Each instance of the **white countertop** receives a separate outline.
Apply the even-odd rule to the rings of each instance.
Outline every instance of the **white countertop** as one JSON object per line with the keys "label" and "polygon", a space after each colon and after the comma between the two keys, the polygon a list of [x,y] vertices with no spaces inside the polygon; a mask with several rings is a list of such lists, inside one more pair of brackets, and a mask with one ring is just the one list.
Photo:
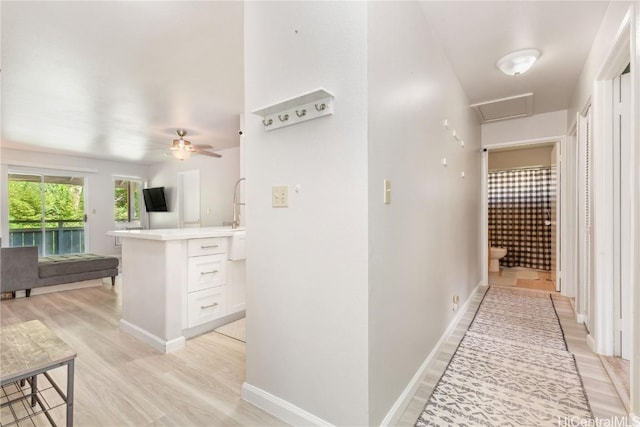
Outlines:
{"label": "white countertop", "polygon": [[108,231],[105,235],[113,237],[128,238],[165,241],[170,240],[178,240],[198,238],[219,237],[230,237],[236,234],[245,234],[246,230],[244,227],[233,229],[230,227],[201,227],[199,228],[183,228],[161,229],[135,230],[118,230]]}

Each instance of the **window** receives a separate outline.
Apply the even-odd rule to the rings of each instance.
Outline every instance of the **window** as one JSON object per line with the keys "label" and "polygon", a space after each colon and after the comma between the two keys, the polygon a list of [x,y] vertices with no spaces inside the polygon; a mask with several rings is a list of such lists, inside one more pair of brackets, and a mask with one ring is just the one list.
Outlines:
{"label": "window", "polygon": [[83,177],[63,175],[55,175],[16,171],[10,171],[8,175],[8,208],[9,230],[9,246],[37,246],[41,256],[61,254],[80,253],[85,252],[85,186]]}
{"label": "window", "polygon": [[140,221],[141,203],[141,193],[142,183],[139,181],[127,179],[115,179],[114,208],[114,216],[116,222],[121,222],[134,223]]}

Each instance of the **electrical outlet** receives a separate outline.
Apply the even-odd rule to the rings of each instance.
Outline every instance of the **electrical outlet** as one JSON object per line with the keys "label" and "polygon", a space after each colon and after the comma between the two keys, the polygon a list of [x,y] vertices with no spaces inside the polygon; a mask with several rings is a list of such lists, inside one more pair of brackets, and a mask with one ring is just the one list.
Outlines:
{"label": "electrical outlet", "polygon": [[458,307],[459,297],[458,295],[454,295],[453,298],[453,302],[452,311],[456,311]]}
{"label": "electrical outlet", "polygon": [[288,186],[272,186],[272,207],[288,207]]}

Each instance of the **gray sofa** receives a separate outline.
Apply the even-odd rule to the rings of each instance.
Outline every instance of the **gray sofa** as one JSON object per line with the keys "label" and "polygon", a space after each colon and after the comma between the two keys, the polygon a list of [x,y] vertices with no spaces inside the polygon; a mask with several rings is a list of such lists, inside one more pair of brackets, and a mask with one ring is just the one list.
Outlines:
{"label": "gray sofa", "polygon": [[118,274],[118,265],[119,261],[116,257],[91,254],[74,254],[43,257],[38,258],[38,250],[36,246],[28,246],[26,247],[16,247],[0,248],[0,291],[14,293],[19,290],[25,290],[28,298],[33,288],[82,281],[107,277],[111,277],[113,286],[115,283],[115,278]]}

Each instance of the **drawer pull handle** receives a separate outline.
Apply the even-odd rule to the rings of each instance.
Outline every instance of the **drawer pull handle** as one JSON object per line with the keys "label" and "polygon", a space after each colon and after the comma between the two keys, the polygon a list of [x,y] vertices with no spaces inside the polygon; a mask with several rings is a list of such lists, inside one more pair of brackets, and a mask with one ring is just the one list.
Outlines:
{"label": "drawer pull handle", "polygon": [[199,273],[202,275],[213,274],[218,273],[218,270],[212,270],[214,271],[203,272]]}
{"label": "drawer pull handle", "polygon": [[217,245],[207,245],[201,246],[201,250],[202,249],[218,248],[220,246],[216,244]]}
{"label": "drawer pull handle", "polygon": [[219,305],[217,302],[215,303],[201,306],[201,309],[206,309],[215,307]]}

